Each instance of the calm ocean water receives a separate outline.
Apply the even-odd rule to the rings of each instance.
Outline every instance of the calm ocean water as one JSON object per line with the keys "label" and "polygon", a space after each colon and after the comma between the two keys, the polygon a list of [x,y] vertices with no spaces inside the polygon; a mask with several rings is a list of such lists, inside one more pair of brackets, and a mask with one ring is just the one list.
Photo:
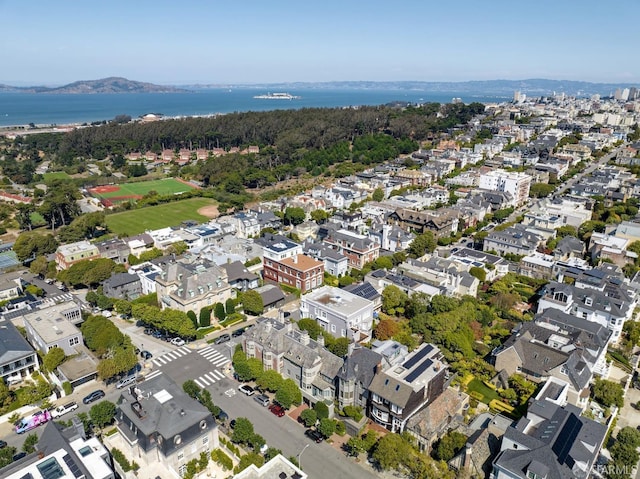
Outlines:
{"label": "calm ocean water", "polygon": [[188,116],[247,111],[262,111],[280,109],[295,109],[309,107],[335,107],[385,104],[393,101],[450,103],[454,97],[459,97],[466,103],[477,101],[482,102],[508,101],[512,98],[483,96],[481,92],[476,94],[449,92],[438,93],[414,90],[286,90],[290,94],[302,97],[294,100],[253,99],[253,96],[268,93],[265,89],[212,89],[189,93],[173,93],[157,94],[153,93],[131,94],[44,94],[0,93],[0,126],[35,124],[61,124],[80,123],[113,119],[116,115],[125,114],[134,118],[149,113],[158,113],[168,116]]}

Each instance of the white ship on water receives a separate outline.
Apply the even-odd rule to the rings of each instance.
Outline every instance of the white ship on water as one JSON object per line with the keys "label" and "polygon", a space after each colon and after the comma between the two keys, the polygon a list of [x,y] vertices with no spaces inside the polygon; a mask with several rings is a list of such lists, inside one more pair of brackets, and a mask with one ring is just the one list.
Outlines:
{"label": "white ship on water", "polygon": [[281,92],[279,93],[269,93],[255,96],[252,98],[257,99],[282,100],[294,100],[302,98],[299,96],[292,95],[288,93]]}

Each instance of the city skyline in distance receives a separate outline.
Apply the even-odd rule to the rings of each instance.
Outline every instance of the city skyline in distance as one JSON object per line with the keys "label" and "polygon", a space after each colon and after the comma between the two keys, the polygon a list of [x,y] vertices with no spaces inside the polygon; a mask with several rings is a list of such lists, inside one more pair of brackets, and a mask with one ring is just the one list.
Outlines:
{"label": "city skyline in distance", "polygon": [[0,15],[4,20],[0,36],[5,66],[0,77],[0,83],[15,85],[61,85],[76,81],[118,76],[165,85],[357,81],[401,81],[452,82],[480,80],[541,78],[636,85],[640,82],[640,65],[633,61],[639,43],[634,22],[640,12],[640,2],[624,0],[606,8],[592,0],[559,2],[537,1],[534,12],[506,0],[494,0],[490,5],[469,0],[437,5],[430,2],[406,1],[395,4],[374,0],[369,2],[328,0],[320,5],[308,5],[285,0],[272,4],[250,0],[241,3],[148,1],[90,3],[0,0]]}

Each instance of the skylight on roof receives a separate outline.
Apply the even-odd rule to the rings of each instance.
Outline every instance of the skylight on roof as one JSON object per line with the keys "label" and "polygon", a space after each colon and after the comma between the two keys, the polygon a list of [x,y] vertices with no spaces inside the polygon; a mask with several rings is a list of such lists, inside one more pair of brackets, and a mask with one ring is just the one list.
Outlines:
{"label": "skylight on roof", "polygon": [[152,396],[161,404],[165,404],[164,403],[172,398],[171,394],[167,391],[163,389],[163,390],[159,391]]}

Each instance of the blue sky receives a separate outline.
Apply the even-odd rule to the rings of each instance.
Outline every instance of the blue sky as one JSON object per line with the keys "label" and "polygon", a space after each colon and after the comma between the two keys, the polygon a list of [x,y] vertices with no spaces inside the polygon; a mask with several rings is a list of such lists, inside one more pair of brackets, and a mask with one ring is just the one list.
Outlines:
{"label": "blue sky", "polygon": [[165,84],[206,83],[267,83],[271,82],[363,80],[376,81],[450,81],[543,78],[638,84],[640,80],[638,19],[640,15],[640,0],[597,1],[593,0],[538,0],[531,2],[464,0],[367,1],[213,0],[155,0],[61,1],[0,0],[0,50],[2,57],[0,83],[49,85],[113,76]]}

